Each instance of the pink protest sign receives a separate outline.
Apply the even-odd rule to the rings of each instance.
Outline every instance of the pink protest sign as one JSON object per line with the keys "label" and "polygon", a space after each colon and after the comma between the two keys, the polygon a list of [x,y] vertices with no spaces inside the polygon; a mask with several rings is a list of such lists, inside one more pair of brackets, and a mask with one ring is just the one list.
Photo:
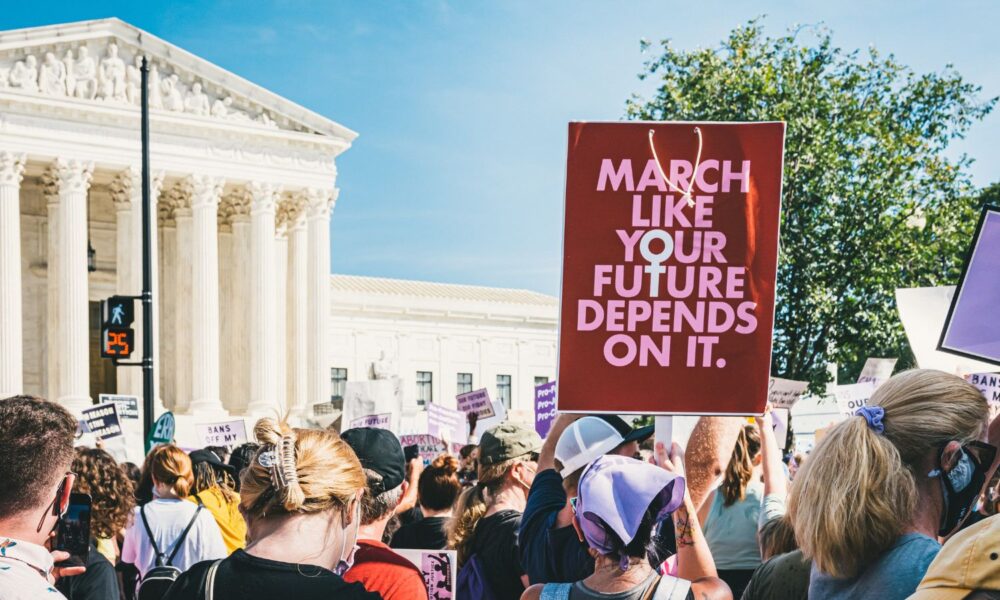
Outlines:
{"label": "pink protest sign", "polygon": [[565,213],[563,278],[558,381],[559,411],[658,414],[762,414],[768,395],[776,279],[784,132],[784,123],[633,123],[570,123]]}
{"label": "pink protest sign", "polygon": [[492,417],[496,414],[489,396],[488,390],[484,388],[456,396],[456,403],[459,410],[465,413],[469,413],[473,412],[477,413],[480,419]]}
{"label": "pink protest sign", "polygon": [[408,446],[417,445],[419,456],[424,459],[432,460],[442,453],[447,452],[447,447],[441,439],[429,434],[406,434],[399,436],[400,443],[404,448]]}

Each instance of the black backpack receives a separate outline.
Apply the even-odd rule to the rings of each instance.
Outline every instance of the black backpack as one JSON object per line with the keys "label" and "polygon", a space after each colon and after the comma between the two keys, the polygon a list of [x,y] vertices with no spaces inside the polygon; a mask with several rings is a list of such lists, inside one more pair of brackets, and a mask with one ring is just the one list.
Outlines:
{"label": "black backpack", "polygon": [[175,543],[168,557],[158,548],[144,512],[145,505],[139,511],[150,542],[156,554],[156,566],[145,574],[138,586],[136,600],[161,600],[174,582],[182,572],[179,568],[172,566],[172,562],[194,524],[204,506],[197,496],[198,505],[194,515]]}

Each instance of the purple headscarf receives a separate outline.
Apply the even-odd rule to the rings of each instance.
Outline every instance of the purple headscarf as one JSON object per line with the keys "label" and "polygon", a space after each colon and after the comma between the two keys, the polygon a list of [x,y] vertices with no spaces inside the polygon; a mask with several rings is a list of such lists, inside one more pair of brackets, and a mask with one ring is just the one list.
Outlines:
{"label": "purple headscarf", "polygon": [[619,554],[622,571],[627,569],[629,560],[624,549],[633,539],[647,510],[652,508],[656,515],[655,524],[663,521],[683,503],[685,488],[685,479],[657,466],[631,458],[614,455],[606,455],[598,458],[585,470],[578,484],[577,515],[587,545],[604,555]]}

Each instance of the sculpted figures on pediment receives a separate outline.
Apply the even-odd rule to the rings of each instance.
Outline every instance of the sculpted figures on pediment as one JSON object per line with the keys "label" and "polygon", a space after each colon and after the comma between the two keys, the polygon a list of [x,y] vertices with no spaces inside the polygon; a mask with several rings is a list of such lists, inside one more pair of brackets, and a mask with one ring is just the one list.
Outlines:
{"label": "sculpted figures on pediment", "polygon": [[17,61],[11,71],[9,77],[10,87],[22,89],[26,91],[38,91],[38,77],[37,60],[34,55],[29,55],[23,60]]}
{"label": "sculpted figures on pediment", "polygon": [[187,112],[203,116],[208,115],[210,111],[208,96],[203,92],[201,83],[195,82],[186,95],[184,102],[184,107]]}
{"label": "sculpted figures on pediment", "polygon": [[41,91],[48,94],[58,96],[62,96],[66,95],[66,68],[62,61],[57,58],[53,52],[46,52],[40,71],[38,85]]}
{"label": "sculpted figures on pediment", "polygon": [[97,91],[97,68],[94,58],[89,55],[89,49],[85,46],[81,46],[78,50],[77,58],[72,67],[73,77],[75,81],[74,92],[73,96],[77,98],[88,99],[94,99]]}
{"label": "sculpted figures on pediment", "polygon": [[101,60],[98,74],[98,78],[101,98],[122,101],[126,100],[126,68],[125,63],[118,55],[118,44],[110,43],[107,49],[107,56]]}

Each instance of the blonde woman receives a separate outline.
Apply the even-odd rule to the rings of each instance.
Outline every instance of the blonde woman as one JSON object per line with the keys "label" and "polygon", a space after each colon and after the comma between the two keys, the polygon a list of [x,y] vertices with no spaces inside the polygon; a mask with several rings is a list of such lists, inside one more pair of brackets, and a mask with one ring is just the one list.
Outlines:
{"label": "blonde woman", "polygon": [[789,498],[789,513],[803,554],[813,562],[808,598],[818,600],[855,598],[904,599],[913,593],[940,547],[937,539],[955,532],[979,494],[996,454],[996,448],[985,443],[989,407],[980,391],[959,377],[933,370],[912,370],[894,376],[877,389],[869,401],[856,415],[832,427],[797,475]]}
{"label": "blonde woman", "polygon": [[121,561],[135,565],[141,578],[157,565],[159,556],[182,571],[201,561],[226,556],[226,550],[220,531],[211,514],[200,506],[184,501],[191,491],[194,479],[190,459],[184,451],[173,445],[162,445],[153,449],[146,463],[152,483],[153,500],[137,509],[124,537]]}
{"label": "blonde woman", "polygon": [[[497,600],[518,600],[529,582],[520,564],[517,540],[521,516],[537,469],[538,453],[543,443],[535,430],[508,422],[483,433],[479,449],[478,483],[460,496],[449,531],[449,546],[457,551],[460,571],[458,579],[458,597],[479,592],[484,588],[489,589]],[[475,579],[475,585],[469,585],[469,578]]]}
{"label": "blonde woman", "polygon": [[356,455],[338,435],[330,431],[295,429],[271,419],[263,419],[256,424],[255,436],[262,445],[242,474],[240,508],[248,524],[248,545],[222,561],[204,562],[179,577],[164,600],[202,600],[209,588],[215,600],[270,599],[319,600],[378,600],[378,595],[367,592],[361,584],[345,582],[341,577],[353,562],[360,522],[361,498],[366,486],[366,479]]}

